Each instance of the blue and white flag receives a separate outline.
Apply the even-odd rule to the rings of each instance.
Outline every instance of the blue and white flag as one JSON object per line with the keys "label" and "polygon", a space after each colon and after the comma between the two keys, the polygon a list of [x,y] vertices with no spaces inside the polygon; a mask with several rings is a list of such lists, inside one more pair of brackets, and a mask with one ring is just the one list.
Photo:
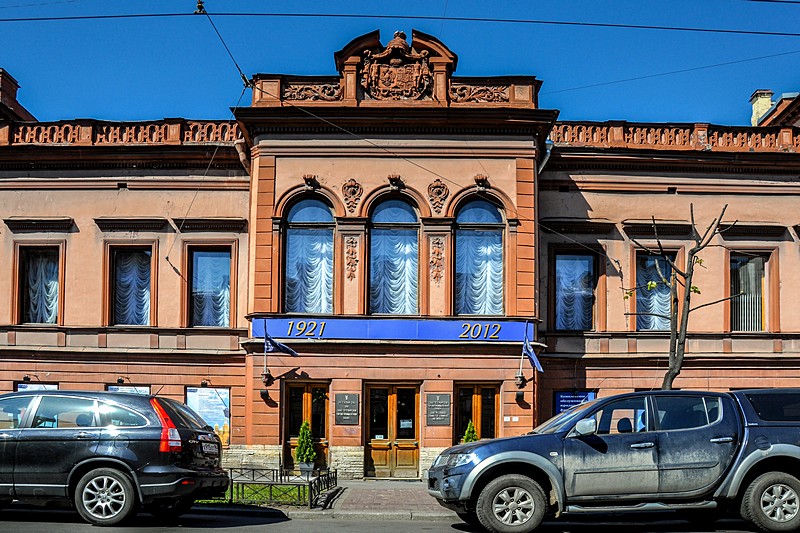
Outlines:
{"label": "blue and white flag", "polygon": [[529,360],[532,366],[539,372],[544,372],[540,362],[537,357],[532,345],[529,340],[528,335],[528,325],[526,322],[525,328],[525,332],[524,341],[522,347],[522,352]]}
{"label": "blue and white flag", "polygon": [[274,339],[268,334],[266,324],[266,318],[264,321],[264,333],[265,337],[264,342],[264,354],[275,352],[283,353],[294,356],[299,356],[299,354],[291,348],[284,344]]}

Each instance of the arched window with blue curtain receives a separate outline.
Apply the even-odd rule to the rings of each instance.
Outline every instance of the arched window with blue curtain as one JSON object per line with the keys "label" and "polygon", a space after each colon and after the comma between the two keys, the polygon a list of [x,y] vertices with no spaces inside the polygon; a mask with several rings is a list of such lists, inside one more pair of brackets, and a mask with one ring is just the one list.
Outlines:
{"label": "arched window with blue curtain", "polygon": [[419,225],[417,213],[409,203],[400,199],[389,199],[378,204],[371,215],[370,224],[369,265],[369,311],[374,314],[386,314],[409,315],[418,314],[419,240]]}
{"label": "arched window with blue curtain", "polygon": [[502,315],[504,311],[504,293],[503,232],[505,225],[499,209],[488,200],[472,200],[461,207],[456,217],[455,248],[455,314],[476,315]]}
{"label": "arched window with blue curtain", "polygon": [[333,312],[333,246],[334,220],[331,208],[324,202],[318,199],[306,198],[298,202],[290,208],[286,218],[287,227],[286,231],[284,304],[285,312],[298,313],[329,314]]}

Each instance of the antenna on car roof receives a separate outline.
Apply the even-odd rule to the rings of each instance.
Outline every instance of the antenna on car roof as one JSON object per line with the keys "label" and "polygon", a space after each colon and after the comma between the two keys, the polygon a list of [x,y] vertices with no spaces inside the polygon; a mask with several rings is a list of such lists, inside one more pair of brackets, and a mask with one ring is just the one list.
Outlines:
{"label": "antenna on car roof", "polygon": [[160,388],[152,395],[154,396],[158,396],[158,395],[162,389],[163,389],[165,385],[163,383]]}

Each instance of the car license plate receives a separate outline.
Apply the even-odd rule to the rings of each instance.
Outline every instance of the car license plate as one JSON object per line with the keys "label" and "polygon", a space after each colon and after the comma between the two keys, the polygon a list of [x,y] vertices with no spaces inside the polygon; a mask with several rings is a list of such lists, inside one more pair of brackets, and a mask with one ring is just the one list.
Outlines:
{"label": "car license plate", "polygon": [[218,455],[219,453],[217,445],[213,443],[202,443],[202,449],[204,453],[214,455]]}

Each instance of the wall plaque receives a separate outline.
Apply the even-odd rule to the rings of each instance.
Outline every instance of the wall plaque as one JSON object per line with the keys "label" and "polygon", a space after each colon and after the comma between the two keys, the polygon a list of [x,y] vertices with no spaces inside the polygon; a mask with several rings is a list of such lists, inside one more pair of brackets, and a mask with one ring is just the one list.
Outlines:
{"label": "wall plaque", "polygon": [[450,425],[451,400],[451,394],[426,394],[427,411],[426,422],[428,426],[446,426]]}
{"label": "wall plaque", "polygon": [[335,424],[340,425],[357,425],[359,420],[359,394],[335,394],[335,398],[334,402],[335,406]]}

